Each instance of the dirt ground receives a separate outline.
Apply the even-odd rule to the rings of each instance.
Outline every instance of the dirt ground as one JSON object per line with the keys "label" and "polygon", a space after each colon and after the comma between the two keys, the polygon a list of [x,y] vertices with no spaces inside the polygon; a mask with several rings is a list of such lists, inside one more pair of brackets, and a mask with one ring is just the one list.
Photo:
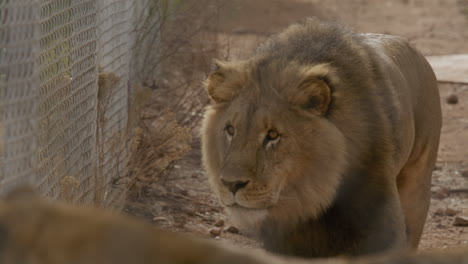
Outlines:
{"label": "dirt ground", "polygon": [[[468,1],[452,0],[401,0],[387,1],[353,0],[347,1],[330,0],[231,0],[221,10],[217,32],[220,46],[225,48],[223,58],[235,58],[248,55],[265,37],[280,30],[289,24],[308,16],[317,16],[325,20],[340,21],[361,32],[369,32],[399,35],[407,38],[426,55],[435,55],[468,53]],[[455,217],[464,214],[468,215],[468,84],[439,83],[444,120],[438,160],[433,175],[433,180],[431,206],[420,248],[424,250],[452,247],[457,245],[468,244],[468,227],[460,227],[453,224]],[[227,243],[256,248],[262,247],[258,243],[242,235],[227,231],[229,224],[223,210],[211,192],[200,163],[199,141],[193,142],[192,151],[175,165],[164,180],[154,184],[137,199],[129,203],[125,210],[131,214],[143,217],[157,226],[202,237],[213,237],[223,243]],[[447,98],[452,95],[456,95],[459,103],[453,104],[447,103]],[[209,234],[212,228],[223,230],[220,234]],[[223,226],[220,220],[226,221]]]}

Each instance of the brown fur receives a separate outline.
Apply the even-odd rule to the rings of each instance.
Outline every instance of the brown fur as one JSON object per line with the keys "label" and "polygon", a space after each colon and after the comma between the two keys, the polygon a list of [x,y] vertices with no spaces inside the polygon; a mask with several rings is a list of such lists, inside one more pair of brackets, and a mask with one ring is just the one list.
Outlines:
{"label": "brown fur", "polygon": [[250,254],[241,254],[233,250],[221,247],[212,243],[157,229],[148,224],[126,217],[94,208],[81,207],[58,203],[50,203],[31,193],[30,189],[15,190],[6,200],[0,202],[0,263],[5,264],[15,263],[28,264],[90,264],[94,263],[107,264],[176,264],[191,263],[195,264],[242,263],[267,263],[267,257]]}
{"label": "brown fur", "polygon": [[[436,158],[441,126],[441,114],[436,78],[425,58],[404,40],[393,36],[353,33],[344,28],[310,19],[301,24],[294,25],[268,41],[250,58],[242,61],[218,63],[218,67],[206,81],[206,87],[215,103],[207,108],[202,129],[203,160],[211,186],[234,220],[259,237],[267,249],[282,254],[311,257],[370,254],[388,250],[417,248],[428,210],[431,173]],[[266,136],[271,129],[280,134],[279,138],[272,141]]]}
{"label": "brown fur", "polygon": [[334,259],[311,261],[280,257],[246,249],[242,250],[224,247],[208,241],[199,240],[183,235],[156,229],[145,223],[130,218],[107,212],[101,209],[81,207],[56,203],[50,203],[31,193],[31,189],[16,190],[6,201],[0,201],[0,263],[5,264],[15,263],[28,264],[88,264],[92,263],[109,264],[131,263],[136,264],[211,264],[225,263],[260,264],[311,264],[315,263],[326,264],[392,264],[403,263],[426,264],[452,264],[468,262],[468,249],[462,248],[457,250],[418,255],[395,255],[353,259]]}

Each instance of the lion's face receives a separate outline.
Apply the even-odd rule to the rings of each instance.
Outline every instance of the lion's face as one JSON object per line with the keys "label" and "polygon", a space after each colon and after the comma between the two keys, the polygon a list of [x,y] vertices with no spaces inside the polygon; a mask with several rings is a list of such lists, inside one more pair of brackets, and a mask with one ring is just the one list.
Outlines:
{"label": "lion's face", "polygon": [[324,72],[323,65],[306,68],[297,66],[286,68],[270,66],[261,73],[252,74],[252,65],[242,64],[219,70],[211,75],[206,86],[216,103],[207,109],[202,132],[203,140],[203,158],[211,185],[221,202],[241,224],[254,225],[268,217],[299,219],[303,217],[315,217],[332,202],[344,167],[344,139],[341,133],[324,115],[330,102],[330,94],[325,91],[329,87],[314,74]]}

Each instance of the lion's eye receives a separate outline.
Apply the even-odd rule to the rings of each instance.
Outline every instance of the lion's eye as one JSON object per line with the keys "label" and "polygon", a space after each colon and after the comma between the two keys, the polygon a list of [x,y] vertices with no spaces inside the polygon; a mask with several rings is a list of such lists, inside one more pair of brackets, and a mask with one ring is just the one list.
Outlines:
{"label": "lion's eye", "polygon": [[279,135],[279,133],[277,131],[273,130],[269,130],[266,137],[266,140],[271,141],[278,139]]}
{"label": "lion's eye", "polygon": [[235,128],[232,126],[231,125],[227,125],[225,128],[226,133],[230,136],[232,136],[230,137],[234,136],[235,132]]}

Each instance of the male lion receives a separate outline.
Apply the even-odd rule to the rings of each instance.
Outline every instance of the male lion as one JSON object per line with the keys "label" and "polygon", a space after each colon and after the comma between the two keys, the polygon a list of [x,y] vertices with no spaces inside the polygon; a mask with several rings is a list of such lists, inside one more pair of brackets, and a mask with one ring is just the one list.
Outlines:
{"label": "male lion", "polygon": [[5,264],[150,264],[217,264],[221,263],[232,264],[243,263],[247,264],[286,263],[268,256],[246,252],[242,253],[238,250],[220,246],[214,243],[154,228],[147,223],[99,209],[72,205],[56,202],[52,203],[42,199],[28,188],[19,188],[12,192],[6,200],[0,200],[0,263]]}
{"label": "male lion", "polygon": [[441,112],[437,84],[433,71],[423,56],[401,37],[375,34],[356,34],[340,26],[332,25],[310,19],[301,24],[294,25],[268,41],[249,59],[233,62],[217,62],[217,69],[207,78],[206,87],[215,104],[206,109],[202,131],[203,162],[213,189],[234,220],[257,235],[270,251],[283,254],[311,257],[325,257],[339,255],[360,255],[389,250],[416,249],[419,242],[429,206],[431,175],[437,154],[441,125]]}
{"label": "male lion", "polygon": [[251,250],[242,250],[209,241],[197,239],[183,234],[177,234],[155,228],[147,223],[100,209],[64,204],[59,202],[49,202],[32,193],[30,189],[20,188],[9,194],[9,198],[0,201],[0,263],[5,264],[107,264],[234,264],[393,264],[397,263],[432,264],[447,264],[468,263],[468,249],[461,248],[457,251],[415,255],[411,254],[399,255],[390,255],[368,258],[346,259],[335,259],[311,261],[282,257]]}

